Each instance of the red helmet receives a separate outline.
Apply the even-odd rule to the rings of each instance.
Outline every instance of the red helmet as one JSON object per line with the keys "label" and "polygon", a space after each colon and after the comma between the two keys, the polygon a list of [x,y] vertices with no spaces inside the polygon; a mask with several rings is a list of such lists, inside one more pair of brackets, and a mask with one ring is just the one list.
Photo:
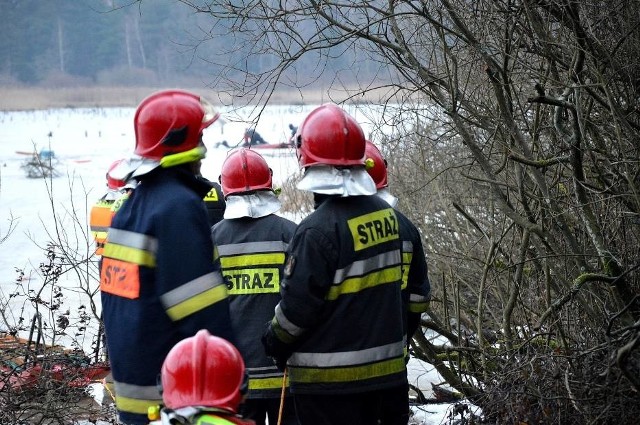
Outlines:
{"label": "red helmet", "polygon": [[387,169],[387,162],[383,157],[379,150],[372,142],[367,140],[366,142],[365,167],[375,183],[378,190],[388,186]]}
{"label": "red helmet", "polygon": [[207,101],[194,94],[185,91],[175,90],[166,90],[152,94],[141,102],[136,111],[134,119],[135,134],[136,140],[135,154],[153,160],[159,160],[168,155],[189,151],[199,146],[203,130],[215,121],[220,116]]}
{"label": "red helmet", "polygon": [[258,153],[253,150],[243,148],[230,154],[223,163],[220,177],[220,181],[224,196],[226,197],[233,194],[246,192],[263,189],[272,189],[272,171],[263,157]]}
{"label": "red helmet", "polygon": [[120,159],[113,162],[109,168],[106,175],[107,185],[110,190],[118,190],[122,188],[126,185],[126,181],[117,179],[110,176],[110,172],[116,168],[124,159]]}
{"label": "red helmet", "polygon": [[296,143],[298,158],[300,166],[305,167],[316,165],[351,166],[364,165],[365,147],[365,137],[362,129],[356,120],[335,104],[327,103],[310,112],[299,127]]}
{"label": "red helmet", "polygon": [[239,352],[231,343],[222,338],[213,336],[206,330],[199,330],[195,336],[184,339],[174,346],[168,354],[162,366],[161,377],[164,404],[167,408],[174,409],[190,406],[214,407],[224,409],[236,413],[246,387],[245,365]]}

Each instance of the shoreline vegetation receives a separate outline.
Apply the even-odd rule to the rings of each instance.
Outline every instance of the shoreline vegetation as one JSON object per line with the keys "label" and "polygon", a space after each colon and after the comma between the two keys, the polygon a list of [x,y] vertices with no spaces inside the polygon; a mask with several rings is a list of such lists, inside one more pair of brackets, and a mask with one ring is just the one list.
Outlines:
{"label": "shoreline vegetation", "polygon": [[[51,88],[16,86],[0,86],[0,111],[21,111],[65,108],[135,107],[148,95],[154,92],[169,87],[116,87],[98,86]],[[327,102],[340,102],[374,101],[374,93],[369,93],[365,96],[357,95],[345,89],[334,90],[322,89],[307,89],[303,90],[280,90],[273,93],[268,101],[269,104],[319,104]],[[201,95],[215,105],[230,105],[239,101],[242,105],[266,102],[263,95],[256,95],[254,99],[233,99],[228,93],[220,93],[209,89],[184,87],[179,88],[192,91]]]}

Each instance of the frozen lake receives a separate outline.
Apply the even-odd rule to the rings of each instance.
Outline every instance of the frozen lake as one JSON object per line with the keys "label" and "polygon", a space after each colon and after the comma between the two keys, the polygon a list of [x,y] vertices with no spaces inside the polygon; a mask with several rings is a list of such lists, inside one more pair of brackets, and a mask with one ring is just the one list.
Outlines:
{"label": "frozen lake", "polygon": [[[6,328],[6,323],[15,324],[22,318],[29,323],[35,311],[23,296],[10,297],[17,291],[34,296],[44,287],[41,297],[45,302],[63,301],[59,311],[69,310],[75,321],[83,309],[89,310],[93,298],[96,313],[100,314],[98,284],[94,259],[80,267],[63,274],[58,282],[64,288],[60,298],[56,298],[41,271],[40,264],[48,264],[45,248],[50,240],[65,244],[69,258],[62,260],[61,264],[79,263],[91,257],[93,246],[88,227],[88,213],[94,202],[102,196],[106,189],[105,173],[112,161],[130,156],[134,148],[133,119],[135,108],[111,108],[107,109],[65,109],[18,112],[0,112],[0,307],[6,314],[0,320],[0,331]],[[203,176],[216,181],[228,149],[213,147],[224,139],[232,146],[240,142],[245,128],[251,126],[255,111],[221,110],[226,124],[215,123],[205,131],[204,140],[209,151],[202,168]],[[289,124],[297,125],[314,106],[266,106],[257,122],[257,131],[270,143],[285,142],[290,135]],[[51,149],[59,162],[56,168],[62,175],[51,179],[29,178],[21,166],[28,156],[18,152],[32,152]],[[298,169],[294,151],[284,149],[263,154],[274,172],[274,184],[278,185]],[[410,360],[410,380],[431,397],[431,384],[442,381],[430,364]],[[437,424],[444,422],[451,405],[439,404],[416,408],[415,424]],[[369,135],[371,125],[364,114],[350,110]],[[89,351],[90,339],[79,335],[78,344]],[[88,335],[95,331],[96,320],[88,325]],[[25,278],[19,282],[16,268],[25,272]],[[45,316],[43,320],[56,320]]]}

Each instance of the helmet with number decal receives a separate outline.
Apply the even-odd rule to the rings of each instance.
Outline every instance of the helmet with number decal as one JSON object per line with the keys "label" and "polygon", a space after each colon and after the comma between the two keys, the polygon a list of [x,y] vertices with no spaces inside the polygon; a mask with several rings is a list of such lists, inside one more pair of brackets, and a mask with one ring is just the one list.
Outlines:
{"label": "helmet with number decal", "polygon": [[364,165],[365,147],[365,137],[362,129],[355,119],[338,106],[332,103],[328,103],[318,107],[309,113],[300,126],[296,138],[296,148],[300,166],[304,168],[316,165],[328,165],[342,167]]}
{"label": "helmet with number decal", "polygon": [[[193,162],[203,158],[206,151],[201,142],[202,131],[220,117],[211,104],[199,96],[190,92],[178,90],[165,90],[153,94],[144,99],[137,108],[134,119],[136,145],[134,153],[141,157],[152,160],[172,163],[168,166],[188,162]],[[179,154],[180,158],[167,158]]]}
{"label": "helmet with number decal", "polygon": [[374,181],[378,190],[388,186],[387,165],[387,161],[386,161],[377,147],[372,142],[367,140],[366,145],[365,166],[367,171]]}
{"label": "helmet with number decal", "polygon": [[250,149],[243,148],[233,152],[227,157],[222,166],[220,180],[223,192],[225,197],[235,194],[249,192],[257,190],[272,189],[272,171],[269,167],[265,159],[258,153]]}
{"label": "helmet with number decal", "polygon": [[164,362],[161,371],[161,379],[164,403],[167,408],[174,409],[191,406],[214,407],[237,413],[239,404],[247,388],[247,377],[243,360],[238,350],[229,342],[222,338],[211,335],[207,330],[199,330],[195,336],[182,340],[171,349]]}

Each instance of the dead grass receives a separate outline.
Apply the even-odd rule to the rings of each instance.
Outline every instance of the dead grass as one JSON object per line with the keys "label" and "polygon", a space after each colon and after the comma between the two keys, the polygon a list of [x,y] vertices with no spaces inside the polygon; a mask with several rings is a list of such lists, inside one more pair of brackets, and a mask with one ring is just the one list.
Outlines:
{"label": "dead grass", "polygon": [[[103,86],[51,88],[29,87],[0,86],[0,110],[6,111],[15,110],[33,110],[59,108],[127,107],[136,107],[148,94],[167,87],[107,87]],[[269,104],[318,104],[331,101],[338,103],[350,98],[350,94],[344,90],[332,90],[310,89],[302,92],[297,90],[275,92],[269,100]],[[231,97],[208,89],[182,87],[186,89],[198,93],[215,103],[222,102],[227,105],[231,103]],[[373,100],[374,94],[366,96],[368,100]],[[364,100],[363,96],[356,96],[359,101]],[[261,101],[257,97],[256,102]]]}

